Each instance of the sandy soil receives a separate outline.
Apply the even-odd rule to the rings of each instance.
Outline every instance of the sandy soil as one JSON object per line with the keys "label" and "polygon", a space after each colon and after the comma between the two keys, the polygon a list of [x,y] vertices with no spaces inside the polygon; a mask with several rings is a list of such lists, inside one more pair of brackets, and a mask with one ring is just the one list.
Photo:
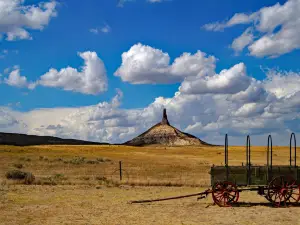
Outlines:
{"label": "sandy soil", "polygon": [[83,186],[79,185],[73,186],[49,186],[33,185],[29,186],[21,185],[1,186],[0,219],[0,224],[6,225],[29,224],[37,225],[42,224],[46,225],[63,224],[89,225],[100,224],[106,225],[141,224],[160,224],[165,225],[170,224],[175,225],[179,224],[189,225],[196,224],[200,225],[223,224],[234,224],[238,225],[247,224],[271,224],[275,225],[284,224],[300,224],[300,207],[274,208],[270,206],[265,199],[254,192],[245,192],[241,193],[241,205],[229,208],[221,208],[212,204],[211,195],[206,199],[197,201],[195,197],[161,202],[138,204],[129,204],[128,201],[132,200],[174,196],[178,195],[196,193],[204,189],[185,187],[136,187],[124,186],[120,187],[90,186]]}

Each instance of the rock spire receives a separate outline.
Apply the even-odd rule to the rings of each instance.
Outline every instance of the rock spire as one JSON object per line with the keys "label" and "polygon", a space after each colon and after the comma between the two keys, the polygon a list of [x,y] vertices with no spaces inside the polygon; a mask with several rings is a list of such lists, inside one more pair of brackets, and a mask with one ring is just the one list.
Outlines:
{"label": "rock spire", "polygon": [[163,115],[161,123],[163,125],[170,125],[167,117],[166,109],[164,107],[163,111]]}

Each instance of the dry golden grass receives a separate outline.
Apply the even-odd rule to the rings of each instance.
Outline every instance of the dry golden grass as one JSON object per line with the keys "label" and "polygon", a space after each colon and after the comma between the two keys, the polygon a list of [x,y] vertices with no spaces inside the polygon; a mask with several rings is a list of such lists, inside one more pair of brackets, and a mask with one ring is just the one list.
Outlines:
{"label": "dry golden grass", "polygon": [[[173,196],[200,192],[210,183],[209,170],[212,164],[219,165],[223,164],[224,158],[223,147],[137,147],[115,146],[36,146],[26,147],[0,146],[0,224],[153,224],[300,224],[299,214],[300,208],[296,207],[277,209],[269,207],[265,199],[254,192],[246,192],[241,194],[242,207],[228,209],[209,205],[212,201],[211,196],[207,199],[198,202],[193,198],[139,205],[127,204],[127,201],[131,200]],[[42,185],[23,185],[5,179],[5,173],[18,166],[23,166],[21,170],[31,172],[36,176],[36,184]],[[273,165],[289,165],[289,147],[273,147]],[[240,165],[245,162],[245,147],[229,147],[229,165]],[[252,163],[262,165],[266,164],[266,147],[252,147]],[[116,185],[119,171],[113,172],[117,169],[119,160],[123,161],[124,179],[121,186]],[[94,164],[97,158],[112,160]],[[174,185],[182,187],[165,187]],[[113,179],[114,183],[105,180]],[[78,157],[86,157],[83,161]],[[73,160],[76,156],[79,160]],[[296,159],[300,162],[300,158]],[[163,185],[158,187],[153,186]]]}
{"label": "dry golden grass", "polygon": [[[0,146],[0,170],[4,173],[20,164],[23,166],[22,170],[31,172],[36,176],[37,184],[51,181],[58,184],[96,184],[101,183],[104,177],[117,183],[119,176],[118,167],[121,160],[123,164],[123,179],[122,183],[140,185],[160,185],[210,186],[210,177],[208,173],[212,164],[221,165],[224,163],[224,152],[223,147],[138,147],[116,146],[36,146],[26,147]],[[245,147],[229,147],[229,165],[240,165],[245,162]],[[273,152],[273,164],[289,165],[289,147],[274,147]],[[252,147],[252,163],[262,165],[266,164],[266,147]],[[108,160],[102,163],[101,159]],[[2,181],[5,176],[1,176]]]}

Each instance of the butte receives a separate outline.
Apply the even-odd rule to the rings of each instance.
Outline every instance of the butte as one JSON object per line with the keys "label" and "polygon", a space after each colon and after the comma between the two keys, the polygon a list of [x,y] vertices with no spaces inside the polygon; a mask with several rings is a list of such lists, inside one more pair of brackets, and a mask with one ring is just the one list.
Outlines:
{"label": "butte", "polygon": [[143,133],[129,141],[125,142],[124,145],[135,146],[161,145],[166,146],[211,146],[211,145],[190,134],[181,131],[171,125],[170,124],[167,117],[166,109],[164,109],[163,114],[162,121],[153,126],[149,129]]}

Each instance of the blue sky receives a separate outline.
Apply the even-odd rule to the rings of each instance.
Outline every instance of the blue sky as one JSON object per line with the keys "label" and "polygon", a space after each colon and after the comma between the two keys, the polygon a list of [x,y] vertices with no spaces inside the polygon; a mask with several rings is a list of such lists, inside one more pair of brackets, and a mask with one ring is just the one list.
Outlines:
{"label": "blue sky", "polygon": [[[50,14],[43,15],[46,20],[35,18],[26,23],[14,20],[7,24],[0,22],[0,32],[3,36],[0,42],[2,55],[0,59],[0,71],[2,78],[0,89],[1,98],[0,103],[18,122],[22,121],[32,129],[21,132],[32,133],[40,132],[46,134],[37,127],[31,127],[23,117],[27,113],[40,108],[79,108],[93,106],[102,102],[111,102],[116,95],[116,88],[122,92],[118,110],[130,114],[132,109],[135,114],[139,110],[146,111],[155,104],[157,98],[172,99],[185,78],[165,81],[153,80],[149,83],[143,80],[141,85],[132,80],[141,74],[153,75],[148,71],[139,70],[132,79],[127,80],[122,77],[131,76],[129,67],[124,66],[124,70],[120,76],[116,76],[115,72],[123,65],[121,56],[139,43],[143,46],[148,46],[145,51],[160,50],[170,56],[169,66],[185,52],[193,55],[199,50],[210,56],[214,56],[217,60],[211,63],[216,66],[212,76],[225,69],[229,69],[240,63],[245,65],[247,76],[253,78],[257,81],[265,81],[267,74],[266,69],[289,83],[283,84],[285,88],[299,78],[299,54],[300,41],[293,38],[281,39],[282,43],[290,42],[291,47],[286,50],[280,50],[276,51],[276,47],[280,48],[283,44],[274,44],[275,53],[269,54],[270,50],[264,50],[259,46],[253,51],[247,48],[267,35],[278,34],[284,26],[289,27],[293,17],[288,17],[274,25],[267,22],[264,28],[256,24],[263,24],[266,15],[259,10],[267,7],[271,13],[276,14],[276,7],[290,15],[297,15],[300,4],[298,0],[282,1],[267,0],[241,1],[236,0],[224,1],[173,0],[156,2],[151,2],[144,0],[124,1],[122,8],[115,0],[88,0],[84,1],[76,0],[55,1],[49,10]],[[89,51],[96,53],[98,58],[103,62],[106,73],[100,76],[107,76],[107,88],[103,88],[96,93],[91,94],[86,91],[66,90],[66,86],[46,83],[42,84],[37,81],[53,67],[58,71],[69,66],[79,71],[84,64],[84,60],[77,54]],[[205,137],[204,133],[190,128],[199,123],[204,127],[218,121],[221,114],[212,119],[196,119],[177,124],[182,129],[187,130],[200,137]],[[231,46],[234,40],[239,37],[247,28],[251,29],[252,41],[239,52]],[[37,82],[33,89],[26,84],[18,85],[9,84],[5,81],[11,72],[15,70],[18,65],[20,77],[25,77],[28,83]],[[148,124],[127,126],[133,128],[124,139],[132,137],[146,128],[160,116],[160,110],[156,107]],[[45,11],[44,5],[40,1],[28,0],[23,3],[16,0],[14,5],[7,0],[0,0],[4,2],[4,7],[9,5],[20,6],[39,7]],[[110,133],[105,140],[120,141],[122,132],[97,130],[94,131]],[[239,21],[232,25],[226,25],[237,12],[248,16],[247,21]],[[8,29],[14,29],[16,26],[23,29],[29,33],[22,37]],[[275,118],[287,126],[281,130],[290,131],[290,119],[284,120],[280,116]],[[217,30],[205,28],[205,24],[223,24],[223,28]],[[17,11],[16,7],[4,15],[9,19]],[[266,100],[263,106],[259,105],[254,107],[263,107],[266,112],[271,100]],[[201,91],[196,95],[206,97],[214,93]],[[53,135],[68,136],[65,131],[56,131]],[[4,125],[5,131],[11,131],[18,128]],[[170,113],[176,115],[181,114],[174,109],[170,106]],[[94,139],[89,136],[78,134],[78,138],[89,139]],[[229,94],[237,94],[239,91],[224,93],[220,91],[215,93]],[[13,33],[13,40],[8,40],[8,32]],[[139,61],[143,68],[147,69],[146,62]],[[183,94],[188,95],[196,92],[187,90]],[[293,95],[297,94],[298,89],[293,86]],[[299,115],[296,109],[293,119],[297,119]],[[296,23],[294,30],[299,30],[300,26]],[[166,103],[159,103],[161,107],[167,107]],[[34,24],[39,24],[43,29],[36,28]],[[278,102],[282,102],[282,96],[278,96]],[[59,122],[55,122],[54,126],[63,125]],[[164,76],[168,72],[163,72],[158,76]],[[206,107],[203,102],[198,102],[201,106]],[[240,105],[235,110],[241,109],[244,105]],[[291,98],[291,93],[283,97]],[[192,119],[196,115],[188,114]],[[254,134],[262,133],[255,130]],[[202,89],[200,85],[195,90]],[[119,136],[114,140],[113,135]],[[288,78],[281,78],[282,74]],[[284,6],[289,9],[284,11]],[[238,103],[230,102],[229,105]],[[105,119],[101,123],[107,123]],[[246,130],[250,133],[254,130]],[[255,19],[250,18],[252,14]],[[254,14],[259,11],[259,15]],[[18,117],[20,112],[22,116]],[[107,30],[103,31],[106,26]]]}

